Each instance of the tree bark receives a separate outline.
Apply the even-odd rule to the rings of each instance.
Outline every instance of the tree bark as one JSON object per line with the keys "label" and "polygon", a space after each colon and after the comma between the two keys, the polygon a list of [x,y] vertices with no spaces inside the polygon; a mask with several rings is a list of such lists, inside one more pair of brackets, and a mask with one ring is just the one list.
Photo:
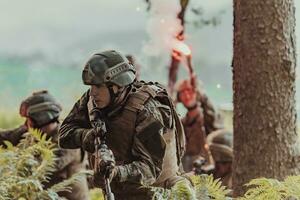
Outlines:
{"label": "tree bark", "polygon": [[260,177],[275,178],[281,180],[290,175],[299,174],[300,170],[299,156],[300,152],[299,147],[298,136],[296,130],[295,87],[295,69],[296,65],[295,40],[295,10],[293,0],[234,0],[234,47],[233,70],[233,85],[234,95],[233,99],[234,107],[234,157],[233,167],[234,175],[233,180],[234,196],[240,195],[244,193],[245,189],[243,185],[252,179]]}

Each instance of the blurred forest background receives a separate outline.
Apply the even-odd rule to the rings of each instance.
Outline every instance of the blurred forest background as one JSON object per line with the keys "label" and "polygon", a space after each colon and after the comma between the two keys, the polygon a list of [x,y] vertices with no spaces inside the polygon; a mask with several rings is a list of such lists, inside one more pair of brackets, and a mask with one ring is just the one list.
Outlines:
{"label": "blurred forest background", "polygon": [[[125,53],[134,55],[142,66],[141,73],[141,79],[152,80],[167,83],[167,74],[170,57],[169,52],[164,52],[156,55],[146,47],[148,41],[160,37],[160,31],[155,29],[151,24],[153,17],[147,10],[147,4],[142,0],[124,0],[120,1],[114,0],[107,1],[101,0],[80,0],[74,1],[70,0],[60,1],[56,0],[48,1],[29,0],[25,1],[9,0],[0,0],[0,6],[1,10],[0,15],[0,96],[1,100],[0,109],[1,118],[7,118],[8,113],[16,113],[19,107],[19,103],[34,90],[47,89],[62,103],[67,113],[73,104],[87,88],[82,84],[81,71],[85,62],[93,52],[109,49],[117,49]],[[186,13],[186,42],[191,46],[194,66],[198,76],[202,81],[207,94],[218,107],[224,107],[224,105],[231,105],[232,99],[232,75],[231,71],[233,18],[232,1],[228,0],[200,1],[191,0]],[[216,16],[216,25],[195,26],[193,22],[197,21],[199,16],[193,14],[191,8],[201,8],[202,17],[209,19]],[[182,66],[179,77],[187,77],[186,73]],[[297,26],[296,35],[300,35],[300,28]],[[300,12],[296,12],[296,18],[300,20]],[[295,1],[296,7],[300,7],[300,1]],[[298,77],[296,86],[300,85],[300,81]],[[297,42],[298,51],[300,46],[300,42]],[[296,99],[300,99],[299,91]]]}

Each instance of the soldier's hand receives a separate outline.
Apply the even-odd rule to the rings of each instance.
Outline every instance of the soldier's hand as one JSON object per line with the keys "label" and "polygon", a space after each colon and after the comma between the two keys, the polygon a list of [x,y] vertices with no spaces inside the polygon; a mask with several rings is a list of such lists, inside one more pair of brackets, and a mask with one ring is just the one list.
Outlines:
{"label": "soldier's hand", "polygon": [[110,183],[113,179],[117,179],[118,173],[117,167],[112,167],[109,169],[107,169],[108,177],[104,177],[106,176],[102,173],[104,172],[94,172],[93,181],[93,185],[96,187],[105,188],[105,178],[108,178]]}
{"label": "soldier's hand", "polygon": [[105,179],[108,179],[109,181],[110,182],[118,176],[118,172],[115,161],[113,154],[113,152],[107,148],[100,147],[99,151],[100,157],[100,159],[96,169],[94,172],[94,184],[99,187],[103,188],[104,187]]}
{"label": "soldier's hand", "polygon": [[91,152],[89,153],[94,153],[95,151],[95,142],[97,133],[95,129],[91,128],[93,129],[90,129],[83,133],[82,138],[82,148],[86,151]]}
{"label": "soldier's hand", "polygon": [[110,174],[113,170],[115,168],[116,162],[115,164],[115,159],[113,153],[110,149],[109,150],[105,144],[102,147],[101,145],[99,151],[100,159],[97,167],[97,171],[102,174],[103,177],[109,178]]}

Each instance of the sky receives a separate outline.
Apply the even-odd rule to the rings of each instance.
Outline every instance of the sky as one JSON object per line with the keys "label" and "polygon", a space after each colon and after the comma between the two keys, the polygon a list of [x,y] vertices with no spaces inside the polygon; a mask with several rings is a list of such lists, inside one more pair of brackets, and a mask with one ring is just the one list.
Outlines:
{"label": "sky", "polygon": [[[25,82],[33,82],[33,84],[27,84],[25,89],[19,86],[20,90],[24,91],[18,101],[31,90],[36,89],[34,85],[39,87],[50,86],[58,95],[60,91],[50,84],[44,83],[50,80],[43,77],[46,71],[50,76],[54,76],[53,69],[65,70],[72,68],[78,70],[64,78],[74,79],[69,90],[75,91],[78,86],[74,83],[80,81],[80,70],[91,54],[95,52],[107,49],[117,49],[123,52],[135,55],[143,66],[142,78],[149,79],[155,78],[162,82],[166,82],[168,58],[168,51],[163,61],[153,58],[149,60],[144,48],[152,37],[159,38],[159,35],[155,36],[155,32],[149,35],[150,19],[153,19],[151,13],[146,11],[147,6],[143,0],[53,0],[49,1],[41,0],[0,0],[0,63],[14,63],[9,69],[24,67],[27,71],[21,70],[15,73],[19,76],[21,72],[26,74]],[[232,0],[221,0],[207,1],[191,0],[189,5],[194,7],[201,6],[206,17],[214,16],[223,11],[221,15],[221,23],[215,27],[208,26],[198,29],[190,25],[186,25],[187,43],[191,45],[193,53],[193,62],[199,77],[203,82],[208,92],[214,99],[219,98],[221,103],[231,102],[231,82],[232,76],[231,72],[232,44]],[[1,88],[0,94],[11,90],[13,84],[9,83],[11,87]],[[1,68],[0,80],[8,80]],[[223,91],[221,96],[216,96],[217,88]],[[187,11],[187,20],[191,20],[193,15]],[[300,22],[300,12],[296,12],[296,19]],[[300,35],[300,29],[297,25],[295,34]],[[300,7],[300,1],[295,1],[296,7]],[[158,0],[166,2],[175,2],[172,0]],[[300,42],[297,42],[297,49],[300,50]],[[63,77],[59,77],[52,80],[58,80]],[[81,89],[76,96],[85,89]],[[64,82],[62,87],[67,87]],[[79,74],[77,78],[74,74]],[[59,69],[64,67],[68,69]]]}
{"label": "sky", "polygon": [[[100,49],[111,48],[116,48],[129,53],[140,54],[141,50],[149,38],[146,32],[149,14],[146,10],[146,5],[143,0],[124,0],[120,1],[114,0],[66,0],[62,1],[54,0],[50,1],[30,0],[23,1],[13,0],[0,0],[0,30],[1,34],[0,41],[0,55],[5,57],[10,56],[14,57],[18,56],[29,59],[38,57],[42,57],[52,65],[54,61],[63,64],[82,64],[90,54]],[[215,13],[220,9],[226,9],[231,7],[231,2],[227,0],[216,0],[212,2],[208,1],[200,5],[205,7],[205,11]],[[195,37],[201,42],[198,38],[198,35],[206,37],[207,32],[211,33],[212,30],[207,30],[201,33],[198,30],[196,34],[190,34],[191,40]],[[228,47],[231,41],[230,33],[219,43],[227,42]],[[214,47],[209,42],[215,39],[206,39],[209,50]],[[197,5],[197,1],[193,0],[191,4]],[[213,30],[216,34],[220,30]]]}

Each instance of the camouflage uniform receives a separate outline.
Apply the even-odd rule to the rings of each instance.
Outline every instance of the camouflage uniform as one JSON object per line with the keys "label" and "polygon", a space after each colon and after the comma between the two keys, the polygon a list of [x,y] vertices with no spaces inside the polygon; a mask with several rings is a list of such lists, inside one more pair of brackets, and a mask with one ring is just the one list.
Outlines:
{"label": "camouflage uniform", "polygon": [[[21,107],[22,109],[27,108],[23,111],[19,113],[26,118],[32,118],[40,128],[41,128],[48,123],[54,122],[58,117],[60,112],[59,105],[55,103],[53,97],[49,95],[46,91],[41,91],[34,94],[22,102]],[[43,183],[45,189],[49,188],[53,185],[61,182],[64,180],[70,178],[74,174],[79,171],[85,169],[85,162],[83,162],[82,155],[80,149],[75,150],[59,149],[55,151],[57,158],[55,166],[55,170],[50,177],[49,182]],[[83,181],[71,185],[71,192],[62,192],[58,193],[60,197],[64,197],[70,200],[88,200],[89,196],[87,184],[86,180],[81,180]],[[4,130],[0,131],[0,145],[4,145],[4,141],[6,140],[10,142],[14,145],[18,144],[28,129],[26,125],[22,125],[15,129],[8,130]],[[51,132],[46,134],[51,137],[53,143],[58,144],[58,135],[59,123],[57,128]]]}
{"label": "camouflage uniform", "polygon": [[[193,162],[201,158],[205,158],[208,162],[208,164],[211,164],[211,157],[209,151],[205,146],[206,142],[206,136],[212,132],[221,128],[222,128],[222,121],[219,115],[216,111],[213,105],[208,98],[205,93],[198,90],[196,90],[198,104],[193,108],[189,109],[184,118],[182,118],[182,122],[184,129],[186,137],[186,152],[183,158],[183,166],[184,170],[188,172],[193,169]],[[189,80],[185,80],[179,84],[178,89],[178,97],[181,90],[185,89],[185,87],[192,87],[188,81]],[[193,111],[197,110],[198,114],[192,117],[188,113]]]}
{"label": "camouflage uniform", "polygon": [[[180,160],[184,147],[184,139],[182,126],[172,103],[165,89],[163,89],[158,83],[133,81],[126,88],[126,94],[121,102],[108,108],[101,109],[105,121],[108,134],[105,142],[114,154],[117,166],[117,178],[112,180],[111,184],[112,190],[117,200],[148,200],[152,199],[153,194],[150,189],[143,186],[155,186],[169,188],[175,184],[178,180],[184,180],[179,171]],[[92,129],[89,113],[94,107],[89,94],[88,90],[75,105],[61,126],[59,142],[60,146],[64,148],[78,148],[82,147],[82,139],[87,130]],[[106,58],[116,54],[115,59],[119,59],[120,54],[108,51],[103,53]],[[128,63],[124,58],[120,58],[122,62]]]}

